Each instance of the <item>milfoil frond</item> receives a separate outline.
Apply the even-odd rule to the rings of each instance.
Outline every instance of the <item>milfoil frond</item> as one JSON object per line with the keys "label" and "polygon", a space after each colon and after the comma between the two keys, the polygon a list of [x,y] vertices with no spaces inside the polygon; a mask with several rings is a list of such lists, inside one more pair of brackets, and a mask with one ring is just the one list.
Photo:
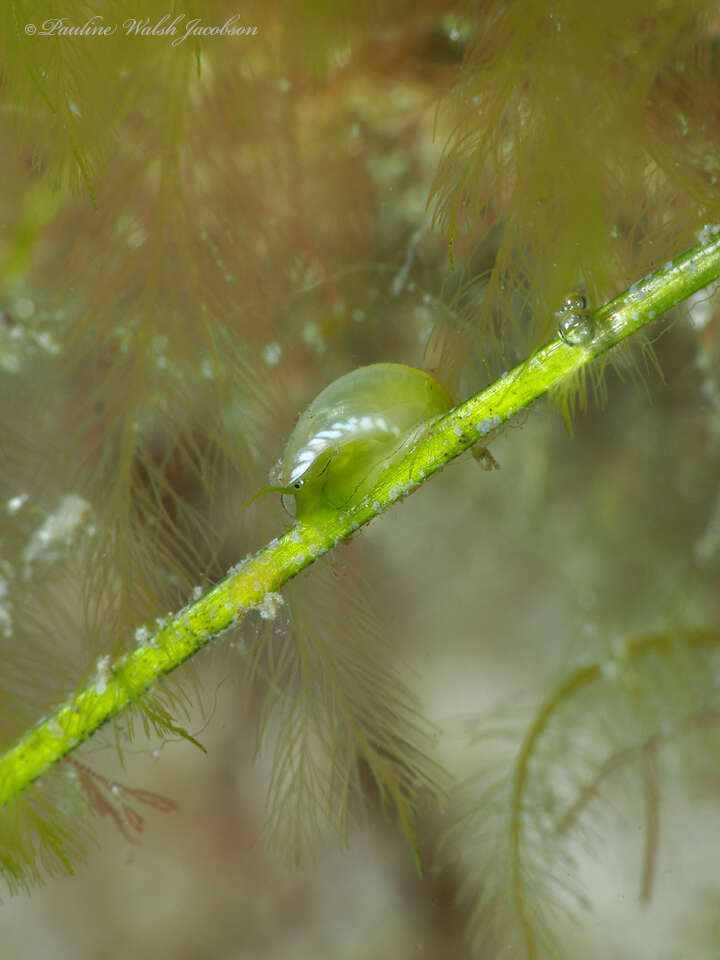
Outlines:
{"label": "milfoil frond", "polygon": [[583,889],[581,862],[590,850],[595,857],[614,826],[607,805],[621,784],[621,816],[635,815],[642,825],[643,841],[637,855],[637,898],[641,905],[652,897],[661,834],[664,794],[669,791],[671,777],[698,784],[715,768],[720,734],[720,690],[716,681],[720,659],[720,632],[695,630],[670,632],[628,640],[615,654],[571,671],[534,710],[506,724],[498,736],[495,723],[479,721],[476,742],[487,758],[480,771],[458,790],[457,824],[449,836],[447,850],[465,864],[465,895],[471,902],[470,938],[475,947],[512,960],[561,960],[572,955],[562,944],[568,918],[593,902]]}
{"label": "milfoil frond", "polygon": [[269,807],[269,830],[278,847],[298,863],[329,828],[345,842],[351,817],[375,801],[397,818],[419,859],[414,823],[421,798],[440,794],[445,784],[444,774],[430,758],[433,731],[422,717],[419,704],[392,661],[392,638],[383,635],[367,598],[367,587],[343,559],[333,565],[323,562],[287,588],[289,623],[271,643],[261,637],[253,655],[254,669],[264,675],[267,693],[264,714],[265,735],[272,734],[274,752]]}

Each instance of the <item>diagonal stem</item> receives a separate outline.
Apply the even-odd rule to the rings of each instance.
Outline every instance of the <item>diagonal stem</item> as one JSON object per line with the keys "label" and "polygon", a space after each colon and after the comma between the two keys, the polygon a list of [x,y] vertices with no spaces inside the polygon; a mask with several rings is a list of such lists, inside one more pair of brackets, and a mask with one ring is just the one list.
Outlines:
{"label": "diagonal stem", "polygon": [[433,423],[406,456],[390,465],[365,500],[343,513],[326,512],[296,525],[229,571],[227,576],[207,593],[158,625],[152,636],[145,630],[135,647],[115,660],[100,658],[94,675],[0,755],[0,808],[62,757],[89,738],[97,729],[143,695],[146,690],[227,629],[236,625],[249,610],[276,600],[270,595],[320,556],[403,497],[503,423],[677,303],[720,278],[720,235],[681,254],[593,313],[595,335],[589,343],[574,347],[557,337],[498,380]]}

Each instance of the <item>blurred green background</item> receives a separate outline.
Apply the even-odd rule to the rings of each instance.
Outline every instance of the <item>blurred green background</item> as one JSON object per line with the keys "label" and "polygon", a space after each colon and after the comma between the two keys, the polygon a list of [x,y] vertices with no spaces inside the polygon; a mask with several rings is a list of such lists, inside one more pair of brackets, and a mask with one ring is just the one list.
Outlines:
{"label": "blurred green background", "polygon": [[[596,48],[589,39],[599,21],[580,3],[262,4],[242,9],[256,35],[171,42],[170,37],[24,37],[22,25],[59,15],[79,25],[97,11],[108,24],[174,14],[220,26],[237,10],[222,2],[166,7],[151,0],[134,12],[125,3],[8,4],[1,27],[0,311],[0,738],[7,744],[87,675],[98,656],[127,648],[138,625],[183,603],[285,527],[289,519],[271,496],[239,514],[236,508],[264,484],[300,411],[329,381],[361,364],[393,360],[429,369],[461,399],[553,334],[552,306],[575,284],[606,298],[685,246],[716,209],[718,16],[713,4],[612,4]],[[611,659],[633,635],[717,626],[720,621],[720,397],[718,300],[706,294],[650,332],[662,375],[638,352],[620,355],[601,380],[608,399],[575,415],[571,436],[556,408],[543,403],[505,431],[490,448],[502,469],[487,474],[470,458],[458,462],[322,563],[342,602],[360,591],[380,637],[437,730],[433,756],[458,784],[493,754],[472,736],[500,708],[516,750],[542,701],[579,661]],[[182,722],[208,750],[136,736],[119,760],[110,731],[83,749],[81,760],[115,781],[161,794],[179,804],[171,813],[141,808],[146,828],[136,844],[100,819],[86,865],[1,905],[0,926],[6,956],[283,959],[524,957],[511,904],[494,906],[500,939],[467,943],[473,893],[489,885],[486,850],[503,836],[455,833],[464,855],[440,841],[457,817],[455,801],[421,811],[417,832],[425,873],[418,877],[408,842],[368,794],[369,815],[340,850],[335,836],[319,838],[315,858],[298,871],[270,844],[265,827],[270,751],[255,759],[262,694],[248,685],[241,648],[266,626],[254,621],[179,672],[190,705]],[[643,776],[608,778],[563,846],[571,860],[545,863],[592,907],[552,921],[564,957],[715,960],[720,950],[717,738],[710,718],[707,738],[659,750],[660,826],[651,902],[638,903],[648,832]],[[577,708],[589,757],[629,748],[696,711],[694,663],[669,678],[653,663],[635,676],[639,699],[657,700],[624,740],[601,696]],[[606,66],[599,49],[629,71],[627,102],[617,96],[623,77],[608,80],[607,102],[584,93]],[[552,785],[577,758],[556,750],[529,773]],[[88,514],[69,522],[67,496],[81,497]],[[565,155],[545,152],[560,130],[569,131]],[[37,541],[49,516],[57,527]]]}

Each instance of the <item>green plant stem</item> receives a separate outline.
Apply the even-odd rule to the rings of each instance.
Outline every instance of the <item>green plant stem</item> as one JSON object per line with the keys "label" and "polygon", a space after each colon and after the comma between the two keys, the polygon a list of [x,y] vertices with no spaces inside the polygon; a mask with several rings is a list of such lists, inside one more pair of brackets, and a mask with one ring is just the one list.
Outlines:
{"label": "green plant stem", "polygon": [[269,596],[316,559],[393,504],[513,416],[674,305],[720,277],[720,235],[707,242],[690,249],[639,282],[594,313],[595,336],[589,343],[574,347],[557,337],[487,388],[431,424],[405,457],[391,464],[365,500],[343,513],[329,511],[299,523],[229,571],[227,577],[203,596],[170,617],[145,639],[144,635],[133,649],[111,662],[106,656],[98,661],[95,674],[0,756],[0,809],[54,763],[61,759],[129,704],[138,700],[151,686],[256,607],[268,615],[279,598]]}

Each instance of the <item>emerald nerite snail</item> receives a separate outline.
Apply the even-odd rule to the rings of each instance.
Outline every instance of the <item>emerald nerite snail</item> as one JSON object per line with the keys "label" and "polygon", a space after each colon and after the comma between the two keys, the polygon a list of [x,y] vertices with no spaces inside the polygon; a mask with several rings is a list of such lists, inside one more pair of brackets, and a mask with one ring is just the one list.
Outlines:
{"label": "emerald nerite snail", "polygon": [[422,370],[396,363],[380,363],[361,367],[335,380],[318,395],[301,415],[285,447],[280,474],[281,486],[267,488],[257,495],[275,490],[284,494],[286,506],[293,498],[296,518],[303,520],[321,512],[344,510],[360,502],[372,488],[382,471],[398,457],[403,455],[420,434],[427,421],[450,410],[453,405],[450,395],[440,383]]}

